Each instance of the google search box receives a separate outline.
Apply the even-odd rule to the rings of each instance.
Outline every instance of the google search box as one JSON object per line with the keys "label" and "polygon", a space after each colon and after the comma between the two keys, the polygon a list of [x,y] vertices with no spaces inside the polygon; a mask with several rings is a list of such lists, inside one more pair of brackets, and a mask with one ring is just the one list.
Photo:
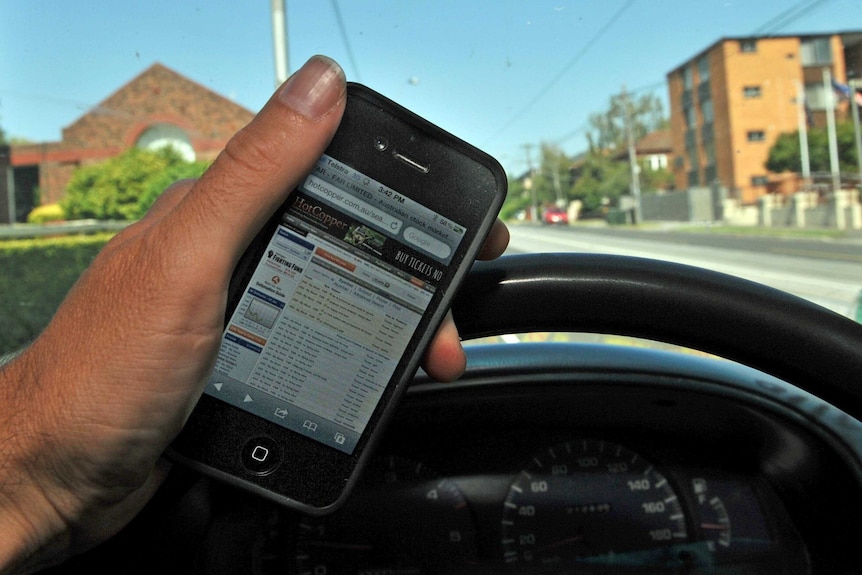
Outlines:
{"label": "google search box", "polygon": [[401,229],[403,222],[359,199],[352,195],[332,186],[325,181],[313,175],[309,175],[304,184],[303,189],[310,194],[339,206],[349,214],[393,234],[397,234]]}
{"label": "google search box", "polygon": [[407,242],[441,259],[446,260],[451,254],[451,248],[446,244],[411,226],[405,230],[404,237]]}

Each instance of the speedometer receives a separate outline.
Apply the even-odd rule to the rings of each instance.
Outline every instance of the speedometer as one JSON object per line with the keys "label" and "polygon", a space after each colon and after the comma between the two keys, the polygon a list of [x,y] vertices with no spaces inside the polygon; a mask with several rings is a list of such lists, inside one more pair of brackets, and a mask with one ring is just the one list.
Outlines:
{"label": "speedometer", "polygon": [[504,561],[521,571],[533,567],[545,571],[556,567],[563,570],[578,566],[649,566],[657,568],[684,567],[688,562],[686,521],[676,494],[667,480],[653,465],[625,447],[604,441],[578,440],[556,445],[539,454],[520,472],[511,485],[504,504],[501,541]]}

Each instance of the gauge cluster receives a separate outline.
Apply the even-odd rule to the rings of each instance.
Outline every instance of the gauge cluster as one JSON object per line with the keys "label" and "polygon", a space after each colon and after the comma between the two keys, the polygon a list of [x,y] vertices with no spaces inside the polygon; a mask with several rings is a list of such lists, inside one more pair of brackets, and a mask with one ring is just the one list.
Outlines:
{"label": "gauge cluster", "polygon": [[755,478],[704,467],[691,468],[672,461],[663,466],[618,442],[576,437],[541,448],[523,459],[523,466],[508,473],[446,477],[422,462],[396,456],[379,458],[346,508],[328,517],[300,517],[281,511],[279,544],[267,546],[269,572],[291,572],[299,574],[374,573],[563,573],[629,573],[717,573],[726,568],[745,569],[745,573],[808,573],[808,560],[798,535],[789,528],[789,519],[768,486]]}
{"label": "gauge cluster", "polygon": [[511,366],[493,356],[493,373],[477,368],[456,384],[419,383],[410,389],[346,506],[329,516],[307,517],[214,481],[198,480],[177,504],[195,519],[163,530],[133,531],[119,558],[141,547],[141,537],[159,537],[161,547],[194,550],[181,572],[322,575],[585,573],[728,575],[858,573],[859,516],[862,512],[858,458],[814,416],[827,410],[793,411],[794,403],[772,401],[763,389],[781,399],[791,392],[761,375],[740,375],[722,363],[694,361],[688,374],[678,360],[669,374],[664,361],[655,361],[656,372],[618,369],[633,355],[630,349],[610,358],[615,369],[536,370]]}

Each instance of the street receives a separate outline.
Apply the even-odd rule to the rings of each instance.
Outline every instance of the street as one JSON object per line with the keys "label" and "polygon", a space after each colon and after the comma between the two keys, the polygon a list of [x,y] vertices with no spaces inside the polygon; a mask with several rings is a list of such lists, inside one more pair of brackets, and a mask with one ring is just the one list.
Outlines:
{"label": "street", "polygon": [[706,268],[741,277],[777,288],[807,299],[848,317],[857,317],[857,305],[862,289],[862,242],[859,238],[848,240],[788,239],[768,237],[738,236],[676,231],[645,231],[600,227],[542,227],[527,225],[510,226],[512,236],[508,253],[543,252],[571,252],[615,254],[658,259]]}

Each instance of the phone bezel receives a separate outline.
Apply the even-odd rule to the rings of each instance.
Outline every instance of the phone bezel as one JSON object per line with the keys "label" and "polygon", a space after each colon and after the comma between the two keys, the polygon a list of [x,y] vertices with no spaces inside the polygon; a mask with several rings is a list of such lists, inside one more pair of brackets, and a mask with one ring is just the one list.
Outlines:
{"label": "phone bezel", "polygon": [[[397,401],[417,369],[422,354],[445,315],[455,290],[470,268],[462,263],[473,261],[496,218],[505,196],[507,181],[502,167],[490,156],[359,83],[349,83],[345,118],[325,153],[464,226],[468,231],[448,266],[436,292],[352,454],[342,452],[207,395],[203,395],[184,428],[171,447],[170,454],[179,461],[281,503],[316,515],[339,507],[355,483],[358,470],[364,466]],[[257,263],[291,199],[286,200],[246,250],[232,278],[226,313],[226,324],[242,296]],[[241,463],[241,448],[253,437],[269,437],[280,446],[282,463],[270,473],[251,474]],[[429,169],[424,173],[395,156],[400,153]],[[375,143],[382,137],[389,143],[383,150]]]}

